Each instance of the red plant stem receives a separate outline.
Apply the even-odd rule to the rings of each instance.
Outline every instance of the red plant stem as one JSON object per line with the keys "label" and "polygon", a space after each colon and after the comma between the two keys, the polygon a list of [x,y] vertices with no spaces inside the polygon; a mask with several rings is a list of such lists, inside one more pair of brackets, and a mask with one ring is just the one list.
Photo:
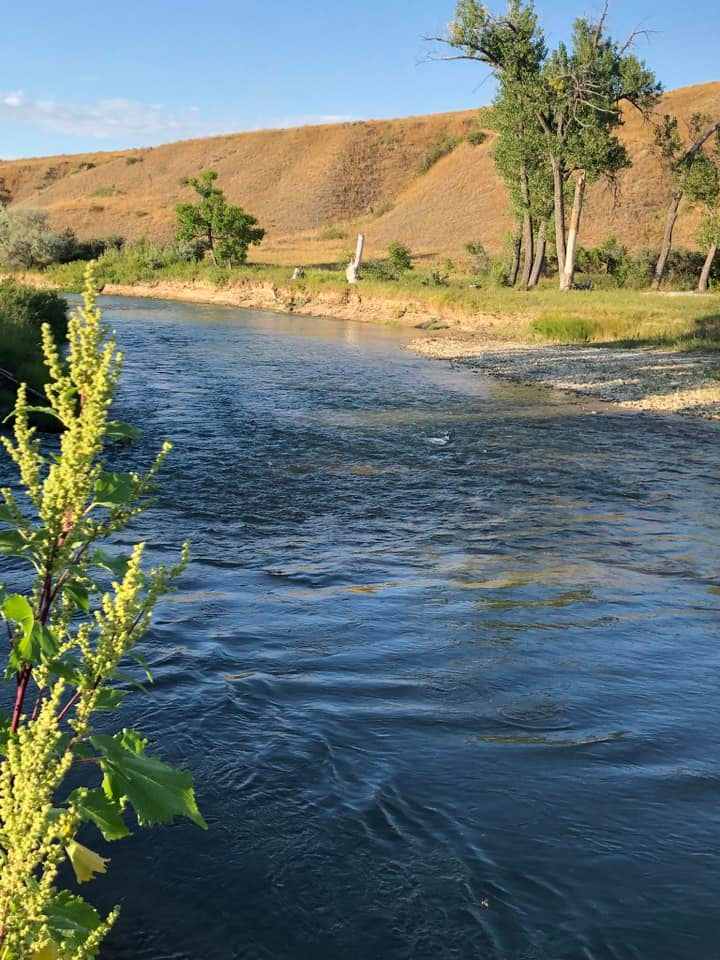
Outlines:
{"label": "red plant stem", "polygon": [[[11,732],[16,733],[20,724],[25,699],[32,672],[32,665],[25,665],[18,674],[16,695],[11,722]],[[52,599],[52,565],[57,545],[53,545],[48,561],[39,603],[38,620],[44,626],[48,621]]]}
{"label": "red plant stem", "polygon": [[82,694],[82,690],[77,690],[62,709],[58,715],[58,722],[62,721],[79,700]]}
{"label": "red plant stem", "polygon": [[32,670],[28,665],[22,669],[18,676],[16,696],[13,710],[11,726],[11,732],[16,733],[19,726],[24,701]]}

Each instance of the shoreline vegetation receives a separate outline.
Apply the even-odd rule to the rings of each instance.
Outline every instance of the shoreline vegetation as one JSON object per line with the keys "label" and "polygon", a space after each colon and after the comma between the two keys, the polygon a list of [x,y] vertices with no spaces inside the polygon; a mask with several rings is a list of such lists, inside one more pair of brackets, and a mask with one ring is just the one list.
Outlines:
{"label": "shoreline vegetation", "polygon": [[[644,410],[720,419],[720,293],[664,292],[619,289],[560,292],[546,285],[524,295],[504,287],[471,288],[466,278],[446,281],[442,286],[428,285],[429,275],[416,270],[397,281],[366,279],[356,286],[348,285],[338,271],[307,270],[301,280],[293,281],[291,268],[253,264],[231,269],[192,263],[151,269],[98,271],[105,295],[142,297],[229,306],[390,325],[418,331],[408,347],[427,357],[454,361],[500,379],[558,389],[589,398],[618,404],[629,410]],[[73,263],[18,275],[20,280],[34,286],[74,292],[82,264]]]}

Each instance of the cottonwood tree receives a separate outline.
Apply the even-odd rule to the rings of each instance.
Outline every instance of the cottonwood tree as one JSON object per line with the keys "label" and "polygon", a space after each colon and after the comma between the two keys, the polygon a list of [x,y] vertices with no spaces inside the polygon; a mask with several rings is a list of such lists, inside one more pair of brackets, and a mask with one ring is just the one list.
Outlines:
{"label": "cottonwood tree", "polygon": [[[542,224],[541,235],[545,229],[547,192],[546,187],[546,169],[539,148],[538,138],[533,135],[533,116],[529,115],[522,95],[516,95],[515,84],[503,86],[497,97],[493,114],[493,124],[498,133],[494,156],[497,169],[505,183],[518,226],[514,239],[514,260],[509,280],[514,286],[519,273],[521,250],[523,263],[520,285],[523,290],[531,287],[536,265],[536,233],[538,223]],[[542,243],[542,235],[537,239]]]}
{"label": "cottonwood tree", "polygon": [[532,182],[537,175],[539,143],[533,134],[538,132],[537,113],[541,67],[547,55],[545,41],[532,3],[510,0],[505,15],[496,16],[476,0],[459,0],[446,37],[432,38],[456,51],[442,59],[450,60],[467,59],[484,63],[493,71],[498,82],[498,92],[494,105],[494,125],[499,134],[495,152],[497,167],[507,186],[518,223],[514,238],[514,254],[508,282],[514,285],[519,272],[521,248],[524,253],[521,287],[528,289],[534,263],[534,232]]}
{"label": "cottonwood tree", "polygon": [[[527,109],[519,135],[531,142],[540,135],[544,157],[552,174],[556,248],[562,289],[572,287],[577,239],[587,183],[602,176],[612,178],[630,161],[615,133],[622,124],[622,108],[627,102],[647,114],[657,101],[661,89],[652,72],[629,51],[636,35],[621,45],[606,35],[607,7],[597,22],[581,19],[575,23],[571,47],[561,44],[549,58],[532,3],[510,0],[506,15],[496,16],[476,0],[459,0],[446,37],[434,38],[457,51],[444,59],[471,59],[488,65],[498,80],[500,98],[509,86]],[[571,177],[574,181],[574,201],[569,233],[566,228],[566,184]]]}
{"label": "cottonwood tree", "polygon": [[698,283],[698,293],[704,293],[708,292],[711,273],[720,244],[720,204],[712,211],[707,213],[702,222],[698,238],[701,248],[707,251],[704,263]]}
{"label": "cottonwood tree", "polygon": [[710,276],[720,243],[720,130],[715,135],[715,142],[713,151],[700,166],[701,171],[704,167],[704,176],[700,179],[701,194],[698,198],[704,206],[704,213],[698,234],[698,241],[701,249],[706,251],[706,258],[698,282],[698,293],[708,292]]}
{"label": "cottonwood tree", "polygon": [[216,171],[207,171],[195,178],[189,178],[186,183],[195,190],[200,199],[198,203],[183,203],[176,206],[177,228],[176,239],[178,243],[196,245],[201,254],[209,253],[215,263],[230,266],[246,263],[249,245],[260,243],[265,235],[265,230],[257,226],[258,220],[238,206],[228,202],[223,191],[215,185],[218,178]]}
{"label": "cottonwood tree", "polygon": [[[636,35],[620,45],[606,34],[607,6],[597,22],[581,18],[575,22],[570,49],[561,43],[543,68],[543,92],[546,99],[538,114],[553,177],[555,227],[561,289],[570,290],[573,283],[578,236],[587,184],[602,178],[614,181],[620,170],[630,166],[630,159],[616,133],[623,124],[623,107],[630,104],[646,117],[657,102],[661,88],[652,71],[629,51]],[[574,196],[570,222],[566,230],[565,181],[574,180]]]}
{"label": "cottonwood tree", "polygon": [[681,134],[679,120],[675,115],[664,114],[655,130],[655,144],[671,183],[671,193],[660,252],[655,268],[652,286],[656,290],[660,288],[672,247],[673,236],[683,199],[687,196],[692,200],[702,199],[703,185],[711,174],[709,170],[710,162],[703,149],[711,138],[720,136],[720,119],[713,120],[705,114],[696,113],[690,119],[687,127],[688,135],[686,140]]}

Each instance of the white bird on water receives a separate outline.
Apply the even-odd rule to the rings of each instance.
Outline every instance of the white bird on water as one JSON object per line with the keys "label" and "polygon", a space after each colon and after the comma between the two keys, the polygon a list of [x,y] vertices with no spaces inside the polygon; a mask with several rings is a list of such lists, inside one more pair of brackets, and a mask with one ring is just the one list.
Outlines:
{"label": "white bird on water", "polygon": [[448,431],[441,435],[436,437],[428,437],[427,442],[436,446],[445,446],[452,442],[454,436],[452,431]]}

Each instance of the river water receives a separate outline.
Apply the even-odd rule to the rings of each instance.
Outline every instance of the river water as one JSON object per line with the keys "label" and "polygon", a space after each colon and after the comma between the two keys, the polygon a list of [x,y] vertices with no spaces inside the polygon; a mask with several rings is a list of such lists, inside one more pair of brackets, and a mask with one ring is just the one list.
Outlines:
{"label": "river water", "polygon": [[127,358],[118,414],[146,432],[117,465],[145,463],[165,436],[177,444],[156,507],[128,534],[127,543],[146,535],[160,558],[170,558],[188,536],[194,558],[178,592],[163,604],[142,650],[157,678],[149,696],[130,699],[122,720],[152,737],[163,756],[191,767],[209,832],[183,823],[98,849],[112,857],[110,872],[87,893],[105,907],[121,900],[123,915],[104,955],[110,960],[411,960],[628,958],[709,960],[720,955],[720,643],[720,504],[718,427],[609,411],[544,392],[502,384],[406,353],[401,335],[362,325],[188,305],[109,299],[104,306]]}

